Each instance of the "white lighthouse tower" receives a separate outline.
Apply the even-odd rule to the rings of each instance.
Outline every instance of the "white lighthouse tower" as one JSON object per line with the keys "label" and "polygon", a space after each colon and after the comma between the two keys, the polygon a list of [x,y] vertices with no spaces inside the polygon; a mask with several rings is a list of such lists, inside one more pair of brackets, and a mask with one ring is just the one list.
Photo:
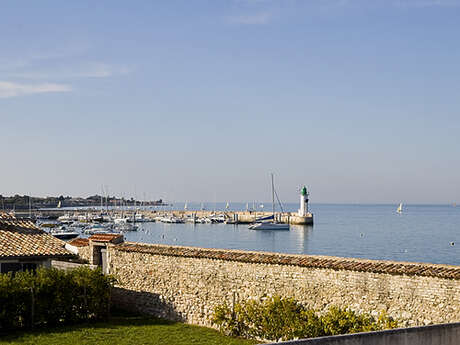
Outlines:
{"label": "white lighthouse tower", "polygon": [[306,187],[304,185],[302,189],[301,188],[300,199],[300,209],[298,210],[298,214],[300,217],[304,217],[307,216],[308,212],[308,203],[309,199],[308,198],[309,194]]}

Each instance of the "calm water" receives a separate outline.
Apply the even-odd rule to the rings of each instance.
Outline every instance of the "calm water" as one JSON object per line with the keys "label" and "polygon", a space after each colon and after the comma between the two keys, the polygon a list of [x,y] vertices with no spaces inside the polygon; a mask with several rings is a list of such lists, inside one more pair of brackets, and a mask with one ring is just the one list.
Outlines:
{"label": "calm water", "polygon": [[[179,224],[145,223],[140,225],[140,231],[125,234],[127,241],[192,246],[303,254],[328,255],[333,256],[451,264],[460,266],[460,207],[437,205],[405,205],[403,214],[395,213],[397,205],[349,205],[313,204],[310,208],[314,215],[316,223],[312,226],[291,226],[290,231],[261,231],[249,230],[246,225],[206,224]],[[237,210],[245,209],[246,204],[232,204],[231,208]],[[298,204],[287,204],[286,208],[291,211],[297,210]],[[223,209],[225,205],[211,205],[207,209]],[[188,209],[198,209],[201,205],[188,204]],[[175,205],[175,209],[182,209],[184,205]]]}

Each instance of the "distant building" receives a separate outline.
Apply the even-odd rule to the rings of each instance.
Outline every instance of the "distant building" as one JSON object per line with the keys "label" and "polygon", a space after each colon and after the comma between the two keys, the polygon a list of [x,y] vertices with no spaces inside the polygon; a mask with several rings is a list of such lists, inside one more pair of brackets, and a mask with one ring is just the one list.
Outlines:
{"label": "distant building", "polygon": [[51,267],[51,259],[67,259],[71,258],[75,255],[65,248],[66,243],[56,238],[35,226],[33,222],[24,220],[20,220],[9,214],[0,213],[0,272],[3,273],[30,270],[34,270],[39,267]]}

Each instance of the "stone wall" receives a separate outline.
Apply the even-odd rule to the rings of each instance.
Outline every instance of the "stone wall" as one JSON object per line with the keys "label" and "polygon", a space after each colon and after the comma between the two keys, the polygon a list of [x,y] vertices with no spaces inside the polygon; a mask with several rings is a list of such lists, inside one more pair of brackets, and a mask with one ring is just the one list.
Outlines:
{"label": "stone wall", "polygon": [[331,305],[348,306],[357,311],[376,313],[385,309],[389,315],[402,321],[404,325],[409,326],[460,321],[460,267],[453,266],[337,258],[331,257],[223,250],[125,243],[118,245],[110,245],[108,249],[109,271],[118,278],[119,284],[114,293],[114,302],[129,308],[174,320],[180,320],[195,324],[210,326],[210,317],[215,306],[225,301],[230,304],[233,300],[240,301],[245,299],[277,294],[292,297],[313,308],[323,310]]}
{"label": "stone wall", "polygon": [[51,261],[51,267],[56,268],[62,270],[71,270],[82,267],[86,266],[89,267],[89,265],[88,264],[84,264],[66,261],[52,260]]}
{"label": "stone wall", "polygon": [[71,251],[73,253],[77,254],[80,258],[89,262],[90,260],[90,251],[89,240],[87,239],[80,238],[76,238],[72,240],[68,242],[67,242],[65,246],[67,250]]}

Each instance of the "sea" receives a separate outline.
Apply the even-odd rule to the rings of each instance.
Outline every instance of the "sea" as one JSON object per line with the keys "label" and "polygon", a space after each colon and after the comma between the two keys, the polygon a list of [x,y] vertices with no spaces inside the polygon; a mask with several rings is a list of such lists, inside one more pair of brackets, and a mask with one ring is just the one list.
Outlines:
{"label": "sea", "polygon": [[[396,212],[398,205],[344,204],[310,204],[310,210],[314,216],[314,225],[310,226],[291,225],[290,230],[249,230],[248,225],[212,224],[189,224],[141,223],[138,231],[125,233],[126,241],[211,248],[219,248],[299,254],[320,255],[401,261],[460,265],[460,206],[450,205],[404,205],[402,214]],[[221,211],[226,209],[226,203],[187,203],[187,210],[202,209]],[[271,210],[271,205],[230,203],[228,210],[245,210],[247,206],[266,211]],[[283,205],[285,211],[297,211],[298,203]],[[163,210],[184,209],[184,203],[167,207],[157,208]]]}

